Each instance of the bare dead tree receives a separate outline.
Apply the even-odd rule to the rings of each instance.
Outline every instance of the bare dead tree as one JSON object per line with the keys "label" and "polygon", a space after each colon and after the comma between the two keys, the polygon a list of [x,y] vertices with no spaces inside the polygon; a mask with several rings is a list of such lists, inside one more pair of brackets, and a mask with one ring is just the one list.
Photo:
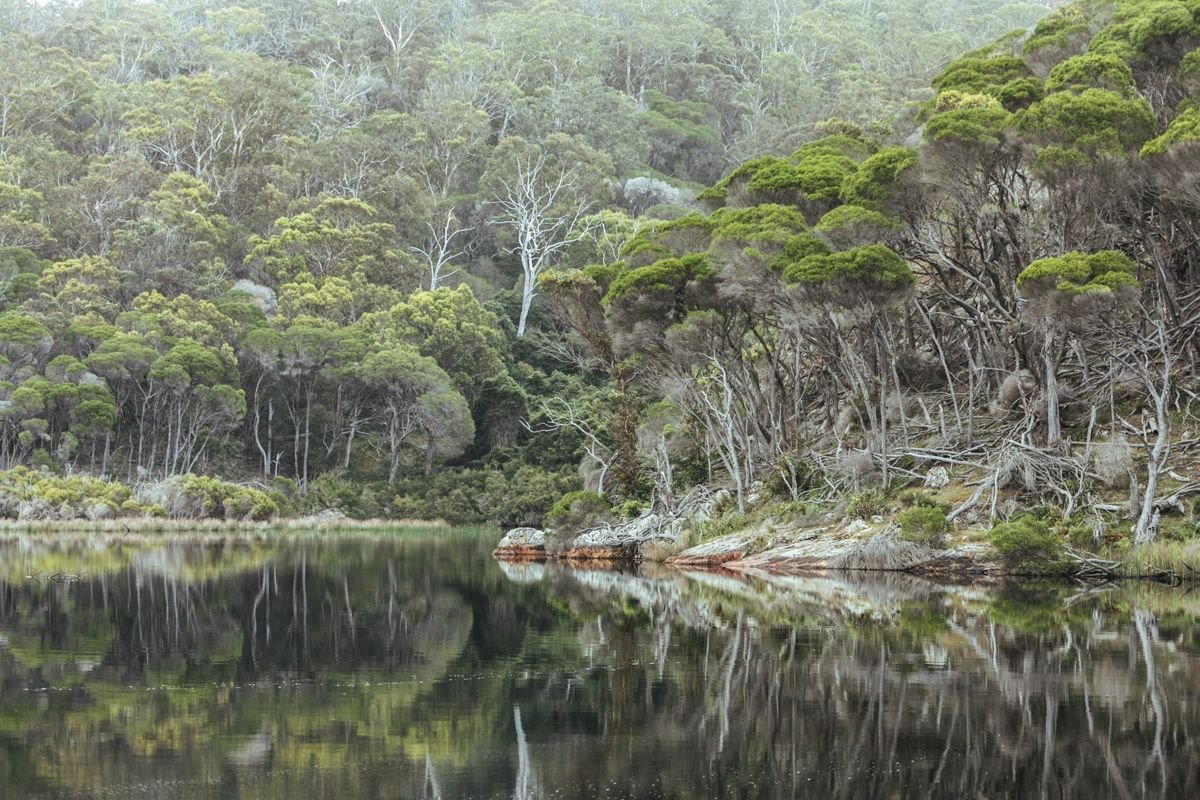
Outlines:
{"label": "bare dead tree", "polygon": [[597,493],[603,494],[608,473],[617,457],[616,451],[601,440],[590,424],[581,415],[577,407],[561,397],[556,397],[540,402],[540,409],[545,417],[545,422],[535,427],[526,420],[521,421],[523,425],[530,433],[546,433],[564,429],[574,430],[582,437],[585,453],[599,468],[599,472]]}
{"label": "bare dead tree", "polygon": [[493,201],[502,209],[498,221],[513,227],[517,243],[505,251],[519,255],[523,273],[522,300],[517,335],[524,337],[528,316],[537,288],[537,279],[569,246],[587,237],[590,231],[588,222],[584,218],[590,204],[587,200],[574,197],[575,175],[569,168],[551,166],[544,153],[535,158],[526,158],[517,162],[515,177],[502,182],[504,193]]}
{"label": "bare dead tree", "polygon": [[1154,541],[1161,512],[1156,501],[1159,479],[1166,467],[1171,450],[1171,424],[1169,406],[1172,395],[1172,377],[1176,360],[1175,349],[1170,339],[1166,321],[1161,314],[1145,314],[1150,320],[1150,329],[1133,348],[1116,353],[1117,360],[1135,375],[1147,394],[1153,406],[1149,423],[1134,429],[1141,437],[1147,449],[1146,479],[1134,531],[1134,544],[1139,545]]}
{"label": "bare dead tree", "polygon": [[459,272],[460,268],[450,268],[454,261],[465,254],[465,248],[455,250],[457,238],[471,231],[471,227],[459,226],[453,208],[447,208],[445,218],[439,226],[430,221],[426,221],[427,235],[424,244],[411,246],[410,251],[421,258],[425,262],[429,279],[429,290],[434,291],[443,280],[451,277]]}

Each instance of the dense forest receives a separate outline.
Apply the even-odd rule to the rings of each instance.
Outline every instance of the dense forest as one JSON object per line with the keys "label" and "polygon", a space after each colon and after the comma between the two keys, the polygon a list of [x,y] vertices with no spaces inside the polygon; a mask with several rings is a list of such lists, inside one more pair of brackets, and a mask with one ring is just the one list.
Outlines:
{"label": "dense forest", "polygon": [[[43,474],[97,475],[137,484],[195,472],[260,486],[265,492],[218,498],[215,507],[234,517],[325,506],[353,513],[535,522],[561,494],[584,487],[624,510],[670,504],[693,483],[728,482],[741,509],[758,486],[789,499],[900,485],[937,464],[964,465],[988,475],[970,502],[992,501],[1010,484],[1074,512],[1106,488],[1129,492],[1139,540],[1154,537],[1166,486],[1184,482],[1169,460],[1186,452],[1197,272],[1200,2],[1083,2],[1046,14],[1052,4],[717,2],[578,3],[52,4],[5,3],[0,98],[0,465],[14,467],[4,478],[8,496],[26,497]],[[131,514],[153,506],[144,496],[115,496]],[[57,490],[86,495],[84,477]],[[38,507],[57,514],[74,494]]]}

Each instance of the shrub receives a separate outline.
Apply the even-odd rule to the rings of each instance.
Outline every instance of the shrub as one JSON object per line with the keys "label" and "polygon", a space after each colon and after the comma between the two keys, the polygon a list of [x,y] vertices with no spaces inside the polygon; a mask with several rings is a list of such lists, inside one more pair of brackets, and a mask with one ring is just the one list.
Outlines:
{"label": "shrub", "polygon": [[750,514],[735,512],[715,517],[698,523],[693,527],[692,541],[696,544],[704,542],[734,533],[749,527],[753,524],[754,519]]}
{"label": "shrub", "polygon": [[869,519],[870,517],[883,514],[887,508],[887,499],[884,493],[878,490],[869,490],[852,495],[845,510],[848,517],[856,519]]}
{"label": "shrub", "polygon": [[353,518],[361,518],[360,500],[361,488],[357,485],[339,478],[335,474],[326,472],[310,482],[304,497],[305,505],[312,511],[320,511],[330,509],[340,511]]}
{"label": "shrub", "polygon": [[257,489],[244,487],[235,491],[222,502],[225,519],[262,521],[270,519],[278,514],[279,508],[275,501],[266,493]]}
{"label": "shrub", "polygon": [[900,504],[906,507],[919,507],[940,509],[943,513],[948,513],[949,507],[923,491],[919,489],[909,489],[900,493],[897,498]]}
{"label": "shrub", "polygon": [[139,489],[139,500],[150,514],[155,506],[161,506],[167,515],[174,518],[221,518],[233,520],[252,521],[268,520],[278,514],[279,507],[266,491],[227,482],[207,476],[188,474],[169,478],[158,484],[147,485]]}
{"label": "shrub", "polygon": [[789,485],[794,485],[799,492],[805,492],[816,488],[821,485],[821,477],[819,472],[810,462],[785,457],[777,469],[768,474],[764,481],[764,493],[771,498],[784,500],[791,499],[792,495]]}
{"label": "shrub", "polygon": [[900,537],[905,540],[937,547],[942,545],[945,534],[949,531],[950,525],[943,510],[928,506],[913,506],[901,512],[897,517],[900,528]]}
{"label": "shrub", "polygon": [[618,519],[632,519],[637,517],[645,508],[645,504],[639,500],[633,499],[624,502],[613,508],[613,512]]}
{"label": "shrub", "polygon": [[584,491],[575,491],[562,496],[546,515],[544,525],[557,536],[571,535],[605,523],[611,523],[613,519],[608,501],[600,494]]}
{"label": "shrub", "polygon": [[1054,574],[1062,571],[1065,565],[1062,542],[1046,521],[1027,515],[994,527],[989,536],[990,543],[1010,570],[1019,574]]}

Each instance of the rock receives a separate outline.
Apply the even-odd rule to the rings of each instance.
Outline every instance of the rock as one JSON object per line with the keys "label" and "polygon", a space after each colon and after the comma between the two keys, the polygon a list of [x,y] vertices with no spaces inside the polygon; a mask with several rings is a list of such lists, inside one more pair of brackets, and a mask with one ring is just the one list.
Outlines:
{"label": "rock", "polygon": [[546,558],[546,544],[544,530],[528,527],[520,527],[509,530],[502,538],[493,552],[494,557],[503,559],[522,560],[526,559],[539,560]]}
{"label": "rock", "polygon": [[500,559],[499,564],[500,569],[509,580],[518,583],[539,583],[545,578],[546,565],[540,560],[529,559],[525,560],[510,560]]}
{"label": "rock", "polygon": [[582,533],[569,543],[560,556],[570,560],[630,561],[647,560],[661,560],[682,548],[682,524],[681,517],[650,512],[622,524],[601,526]]}
{"label": "rock", "polygon": [[935,466],[927,472],[924,482],[924,487],[929,489],[940,490],[949,484],[950,480],[950,474],[948,469],[943,466]]}
{"label": "rock", "polygon": [[788,574],[830,570],[867,570],[900,571],[913,569],[937,560],[943,552],[900,539],[897,526],[892,525],[867,539],[832,539],[816,537],[767,550],[726,565],[730,568],[740,570],[755,570]]}
{"label": "rock", "polygon": [[881,515],[872,515],[871,520],[872,524],[882,524],[884,521],[884,517]]}
{"label": "rock", "polygon": [[864,520],[860,519],[855,519],[846,524],[844,528],[845,532],[852,535],[858,534],[866,531],[870,529],[870,524]]}
{"label": "rock", "polygon": [[667,559],[667,565],[679,567],[713,567],[744,558],[752,552],[759,537],[759,530],[749,530],[718,537],[687,549]]}

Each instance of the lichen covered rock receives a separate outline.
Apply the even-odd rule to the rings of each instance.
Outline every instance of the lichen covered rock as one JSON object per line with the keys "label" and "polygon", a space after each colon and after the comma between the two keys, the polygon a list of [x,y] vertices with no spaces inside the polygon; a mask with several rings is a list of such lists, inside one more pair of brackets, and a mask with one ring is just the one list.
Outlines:
{"label": "lichen covered rock", "polygon": [[546,559],[545,532],[539,529],[528,527],[520,527],[509,530],[502,538],[493,552],[494,557],[505,559]]}

